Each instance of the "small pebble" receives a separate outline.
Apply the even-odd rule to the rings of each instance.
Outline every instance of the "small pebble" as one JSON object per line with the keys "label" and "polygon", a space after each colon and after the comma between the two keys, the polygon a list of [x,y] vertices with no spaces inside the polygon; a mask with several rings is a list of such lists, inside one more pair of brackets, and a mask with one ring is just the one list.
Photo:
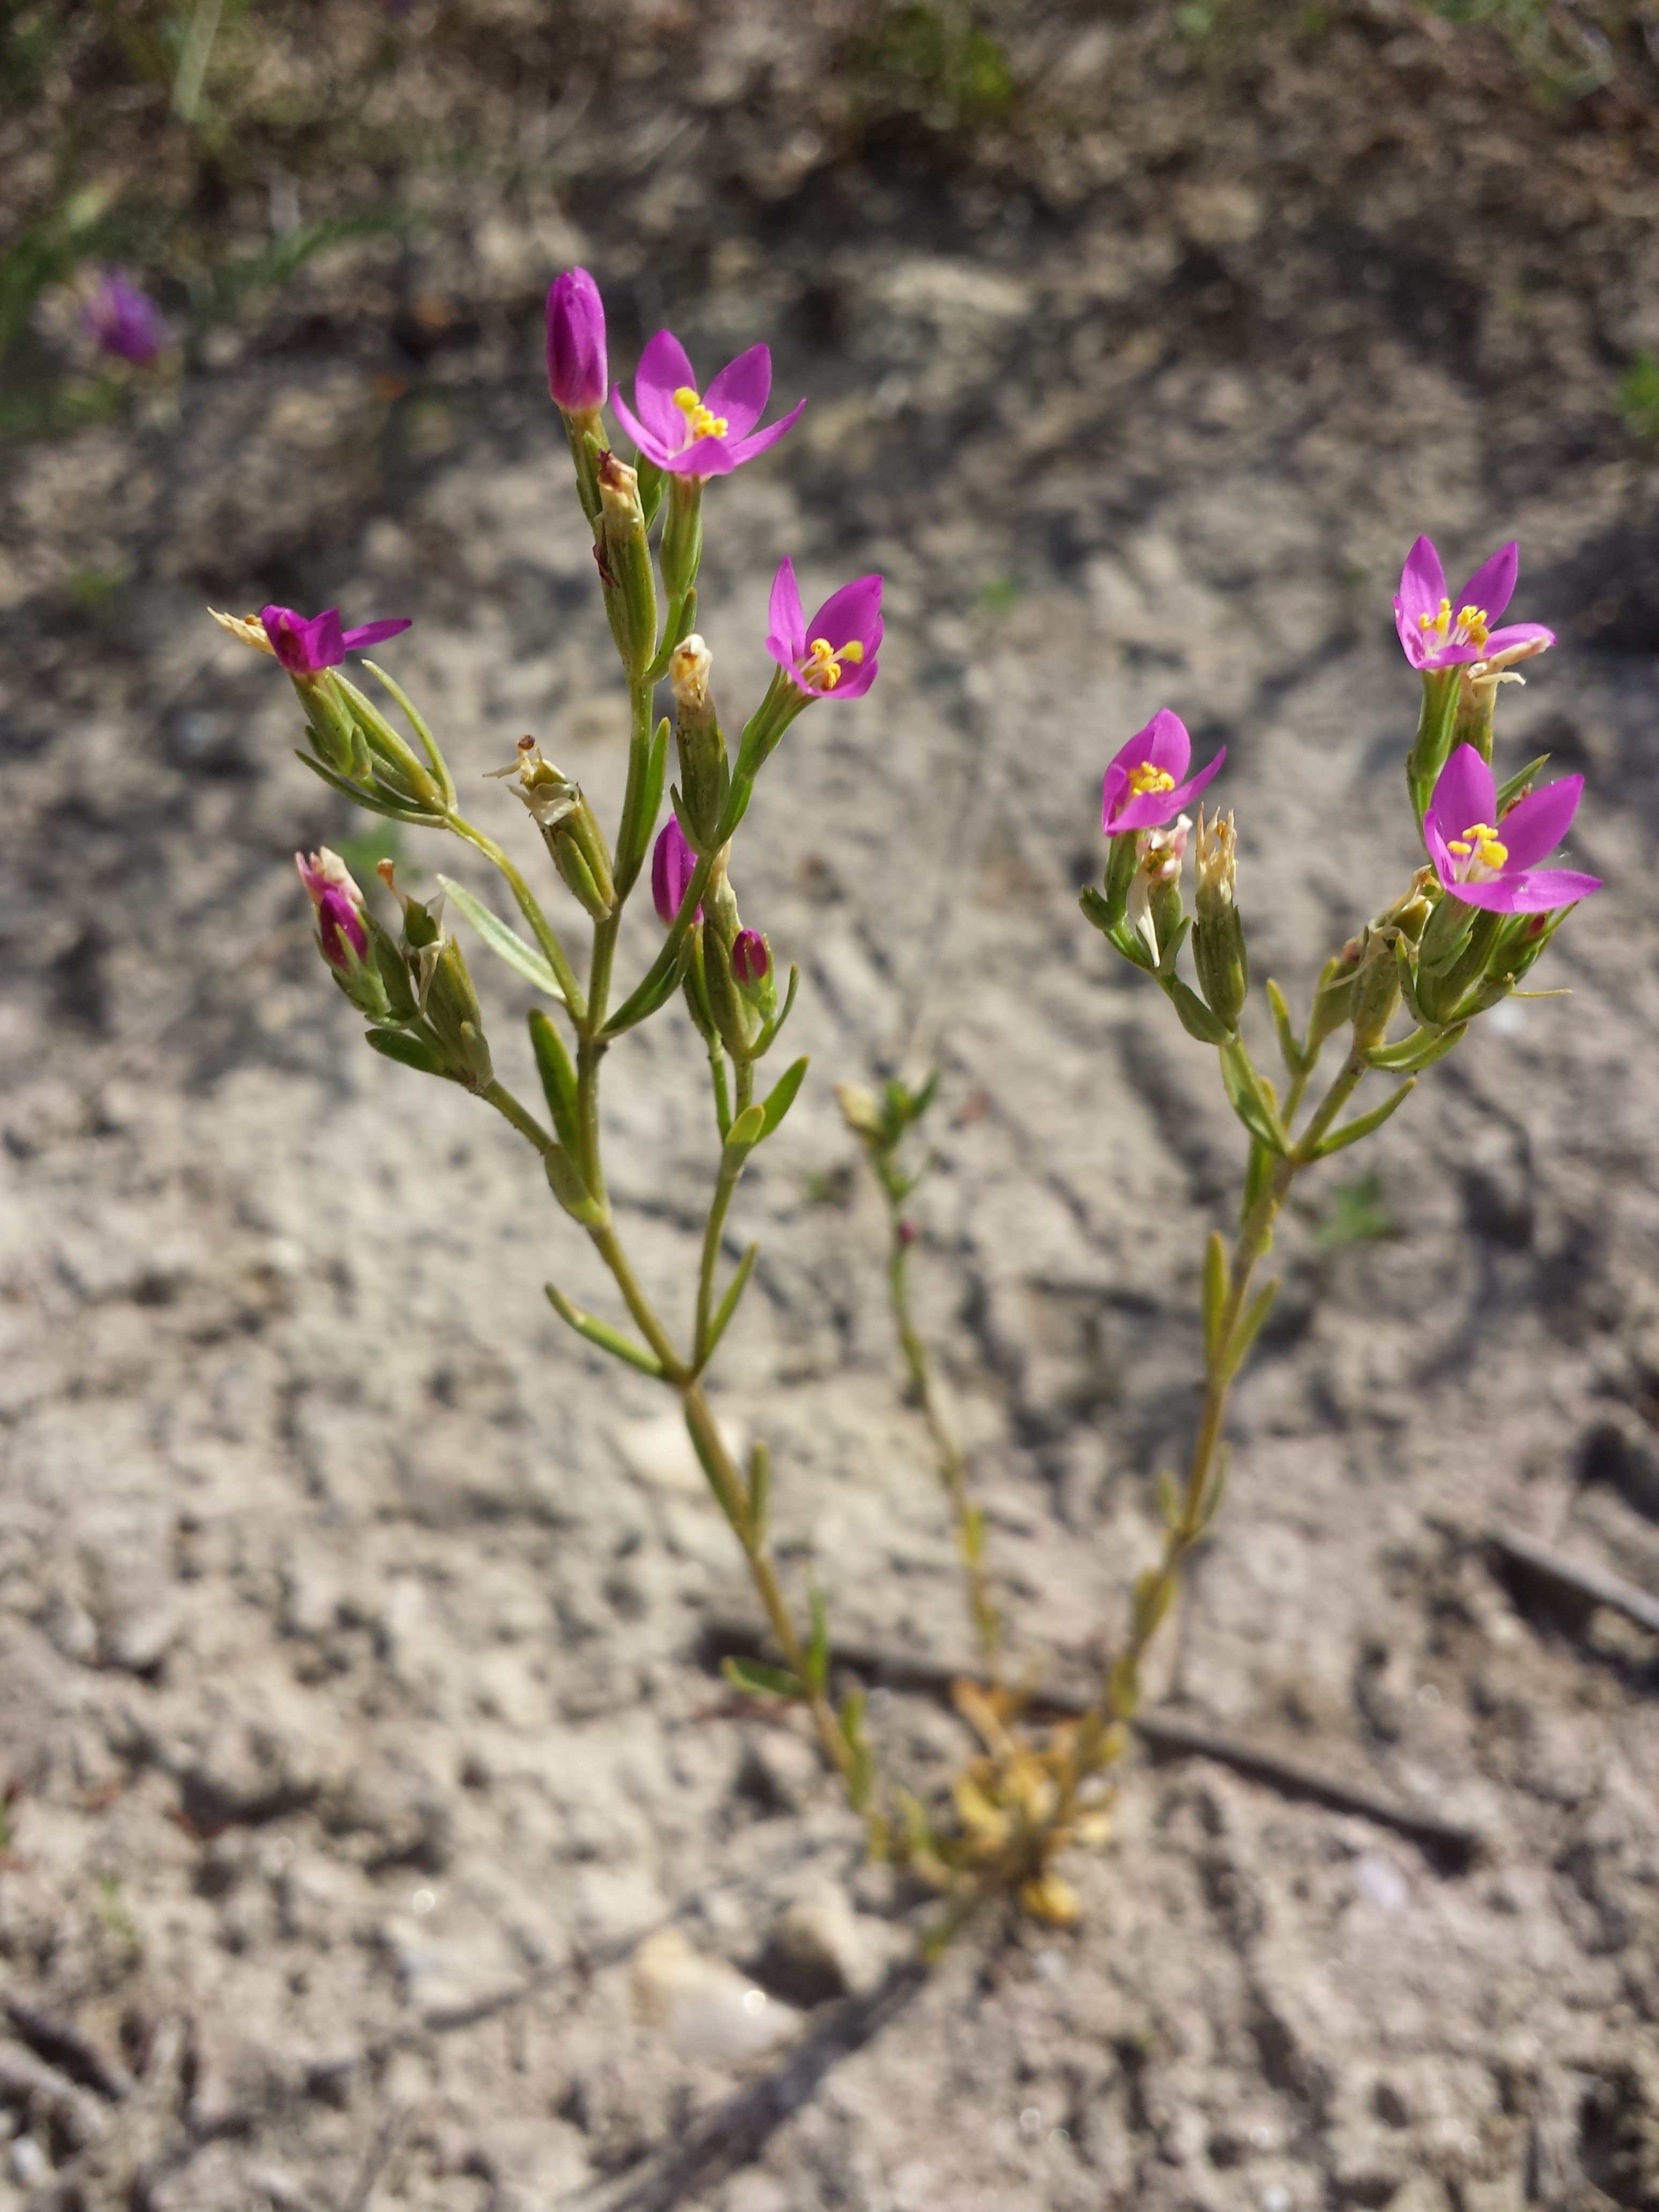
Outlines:
{"label": "small pebble", "polygon": [[1355,1882],[1362,1896],[1383,1912],[1396,1913],[1407,1910],[1410,1901],[1410,1890],[1405,1876],[1393,1861],[1377,1853],[1364,1853],[1354,1864]]}
{"label": "small pebble", "polygon": [[633,1955],[633,1981],[635,2008],[642,2019],[662,2028],[685,2058],[716,2065],[734,2064],[766,2052],[793,2032],[801,2014],[775,1998],[724,1962],[699,1955],[678,1930],[669,1928],[645,1940]]}
{"label": "small pebble", "polygon": [[1289,2191],[1280,2184],[1272,2184],[1263,2188],[1258,2198],[1261,2212],[1292,2212],[1293,2200]]}
{"label": "small pebble", "polygon": [[39,2187],[49,2177],[50,2165],[44,2149],[33,2136],[25,2135],[18,2137],[10,2146],[7,2165],[13,2179],[21,2187],[32,2190]]}

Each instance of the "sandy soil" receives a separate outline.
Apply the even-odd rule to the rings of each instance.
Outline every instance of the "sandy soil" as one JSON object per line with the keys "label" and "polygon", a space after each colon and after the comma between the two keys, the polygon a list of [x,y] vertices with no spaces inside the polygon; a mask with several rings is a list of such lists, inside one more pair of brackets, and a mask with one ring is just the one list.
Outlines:
{"label": "sandy soil", "polygon": [[[1659,2205],[1654,1648],[1638,1629],[1504,1575],[1486,1540],[1510,1527],[1659,1590],[1659,997],[1648,872],[1659,700],[1653,477],[1611,408],[1618,368],[1659,337],[1659,165],[1644,125],[1537,110],[1485,51],[1438,41],[1406,16],[1344,12],[1317,34],[1249,27],[1184,49],[1164,24],[1030,10],[1008,36],[1033,93],[973,140],[836,124],[827,30],[804,11],[731,9],[697,28],[640,16],[619,62],[547,118],[543,87],[469,79],[481,137],[534,137],[540,162],[504,192],[487,173],[436,196],[419,246],[345,248],[187,385],[176,420],[136,421],[9,457],[0,571],[5,635],[0,2207],[1510,2208]],[[1400,767],[1416,712],[1387,599],[1406,545],[1427,528],[1460,575],[1504,535],[1524,550],[1517,612],[1562,634],[1524,694],[1508,701],[1506,758],[1548,749],[1589,780],[1573,854],[1610,887],[1561,941],[1542,980],[1571,996],[1504,1008],[1379,1139],[1391,1235],[1333,1244],[1338,1163],[1281,1238],[1285,1290],[1238,1404],[1231,1492],[1158,1684],[1169,1711],[1467,1827],[1470,1859],[1202,1760],[1136,1761],[1114,1847],[1076,1869],[1086,1911],[1074,1934],[987,1927],[919,1986],[903,1971],[912,1901],[878,1869],[789,1725],[730,1700],[710,1667],[719,1624],[741,1605],[727,1531],[702,1494],[671,1413],[564,1334],[541,1296],[550,1272],[580,1299],[605,1285],[509,1131],[460,1095],[376,1060],[327,987],[287,856],[358,830],[291,753],[286,689],[200,609],[276,597],[416,626],[388,653],[476,791],[524,728],[615,807],[626,733],[538,356],[538,304],[552,267],[584,257],[615,305],[617,354],[670,315],[701,362],[766,336],[802,426],[771,458],[714,489],[704,625],[730,706],[761,683],[766,586],[787,550],[813,586],[878,565],[890,578],[882,677],[867,702],[815,708],[769,767],[735,872],[746,915],[804,971],[797,1048],[814,1055],[791,1122],[751,1174],[733,1225],[764,1247],[721,1372],[721,1410],[772,1442],[793,1574],[811,1565],[848,1642],[950,1664],[964,1651],[940,1502],[898,1394],[882,1299],[878,1209],[851,1172],[831,1081],[939,1052],[946,1073],[918,1290],[993,1509],[999,1570],[1032,1650],[1073,1666],[1115,1619],[1192,1413],[1197,1258],[1237,1194],[1238,1131],[1164,1002],[1110,963],[1079,913],[1104,760],[1159,702],[1229,750],[1256,963],[1304,994],[1318,963],[1412,865]],[[608,1140],[642,1271],[678,1310],[714,1145],[679,1011],[613,1057]],[[936,1787],[963,1747],[957,1723],[919,1694],[877,1699],[885,1754],[918,1788]],[[487,979],[498,1059],[511,1065],[523,998]],[[125,562],[131,581],[88,612],[76,577]],[[634,917],[626,951],[643,961],[656,925]]]}

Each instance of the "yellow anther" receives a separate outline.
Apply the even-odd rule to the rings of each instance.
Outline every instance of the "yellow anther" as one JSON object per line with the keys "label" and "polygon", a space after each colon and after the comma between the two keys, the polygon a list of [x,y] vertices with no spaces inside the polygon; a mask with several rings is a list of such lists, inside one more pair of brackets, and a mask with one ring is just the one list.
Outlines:
{"label": "yellow anther", "polygon": [[1460,859],[1465,859],[1468,857],[1472,848],[1469,843],[1462,840],[1449,841],[1448,850]]}
{"label": "yellow anther", "polygon": [[1482,866],[1493,871],[1500,870],[1509,860],[1509,849],[1498,837],[1493,825],[1478,823],[1467,828],[1461,840],[1449,841],[1448,850],[1461,861],[1468,861],[1473,854]]}
{"label": "yellow anther", "polygon": [[1443,598],[1438,611],[1432,616],[1425,612],[1419,617],[1420,630],[1425,634],[1433,633],[1443,642],[1449,634],[1451,622],[1451,611],[1449,599]]}
{"label": "yellow anther", "polygon": [[1507,861],[1509,855],[1508,848],[1496,838],[1482,840],[1480,848],[1480,857],[1484,865],[1494,869],[1500,869]]}
{"label": "yellow anther", "polygon": [[1488,635],[1487,617],[1485,611],[1471,605],[1460,609],[1457,626],[1460,637],[1465,641],[1479,645],[1485,644]]}
{"label": "yellow anther", "polygon": [[842,664],[858,665],[864,659],[864,647],[858,640],[850,641],[838,649],[832,647],[828,640],[821,637],[811,641],[807,653],[801,665],[801,674],[810,682],[824,690],[833,690],[838,684],[843,672]]}
{"label": "yellow anther", "polygon": [[684,414],[694,438],[725,435],[729,427],[728,418],[714,416],[695,390],[687,386],[678,388],[673,394],[675,403]]}
{"label": "yellow anther", "polygon": [[1136,797],[1170,791],[1175,788],[1175,778],[1150,762],[1144,762],[1131,772],[1129,778],[1130,794]]}

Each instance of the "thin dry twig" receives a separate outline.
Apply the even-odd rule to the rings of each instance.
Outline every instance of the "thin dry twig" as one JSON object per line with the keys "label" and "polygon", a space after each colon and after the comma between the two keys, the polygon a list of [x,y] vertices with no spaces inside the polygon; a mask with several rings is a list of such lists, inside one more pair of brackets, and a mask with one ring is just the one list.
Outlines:
{"label": "thin dry twig", "polygon": [[1489,1544],[1506,1559],[1592,1603],[1614,1610],[1650,1632],[1659,1634],[1659,1599],[1605,1569],[1570,1558],[1532,1539],[1507,1529],[1492,1529],[1486,1534]]}

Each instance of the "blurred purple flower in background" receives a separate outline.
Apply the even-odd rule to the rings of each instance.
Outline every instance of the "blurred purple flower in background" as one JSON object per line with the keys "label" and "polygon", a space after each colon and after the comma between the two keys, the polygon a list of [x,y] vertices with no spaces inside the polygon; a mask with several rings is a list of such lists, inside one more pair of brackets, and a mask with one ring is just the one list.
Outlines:
{"label": "blurred purple flower in background", "polygon": [[605,320],[601,297],[594,280],[586,270],[579,268],[563,272],[550,287],[546,301],[546,357],[550,392],[556,405],[566,414],[594,413],[605,404],[608,376]]}
{"label": "blurred purple flower in background", "polygon": [[1474,747],[1465,744],[1454,752],[1439,775],[1423,826],[1425,839],[1444,891],[1464,903],[1501,913],[1537,913],[1571,904],[1601,888],[1600,879],[1572,871],[1540,868],[1534,865],[1562,842],[1577,810],[1583,778],[1565,777],[1520,800],[1498,822],[1495,778]]}
{"label": "blurred purple flower in background", "polygon": [[[670,819],[658,837],[653,851],[652,871],[653,898],[658,913],[665,926],[672,927],[696,867],[696,859],[676,818]],[[699,905],[694,919],[701,922],[703,910]]]}
{"label": "blurred purple flower in background", "polygon": [[84,324],[101,350],[136,366],[145,367],[154,362],[167,343],[167,328],[155,301],[120,271],[107,269],[100,273],[95,289],[84,310]]}
{"label": "blurred purple flower in background", "polygon": [[869,689],[878,672],[878,653],[884,629],[880,611],[884,580],[879,574],[869,574],[841,587],[826,600],[807,623],[792,561],[786,556],[776,573],[769,603],[769,633],[765,641],[767,652],[799,689],[811,696],[858,697]]}
{"label": "blurred purple flower in background", "polygon": [[704,477],[725,475],[768,449],[793,424],[806,401],[762,431],[753,428],[767,405],[771,386],[771,354],[764,344],[755,345],[721,370],[700,396],[689,356],[673,333],[662,330],[647,343],[634,380],[636,414],[623,403],[619,385],[612,392],[613,409],[643,455],[655,465],[672,473]]}
{"label": "blurred purple flower in background", "polygon": [[1416,541],[1406,560],[1394,606],[1398,635],[1407,659],[1418,671],[1433,670],[1495,658],[1521,645],[1538,652],[1555,643],[1553,633],[1539,624],[1525,623],[1492,629],[1512,599],[1518,574],[1518,546],[1513,540],[1499,549],[1469,578],[1455,607],[1447,592],[1443,566],[1432,542],[1424,535]]}
{"label": "blurred purple flower in background", "polygon": [[1183,722],[1170,710],[1163,708],[1146,727],[1125,744],[1109,764],[1103,781],[1103,829],[1109,836],[1157,827],[1169,821],[1206,787],[1226,759],[1224,746],[1197,775],[1186,779],[1191,757],[1191,740]]}
{"label": "blurred purple flower in background", "polygon": [[261,609],[259,617],[270,647],[283,666],[293,676],[312,676],[341,664],[346,652],[359,650],[411,627],[411,618],[381,619],[343,632],[337,610],[329,609],[313,617],[306,618],[293,610],[272,605]]}

